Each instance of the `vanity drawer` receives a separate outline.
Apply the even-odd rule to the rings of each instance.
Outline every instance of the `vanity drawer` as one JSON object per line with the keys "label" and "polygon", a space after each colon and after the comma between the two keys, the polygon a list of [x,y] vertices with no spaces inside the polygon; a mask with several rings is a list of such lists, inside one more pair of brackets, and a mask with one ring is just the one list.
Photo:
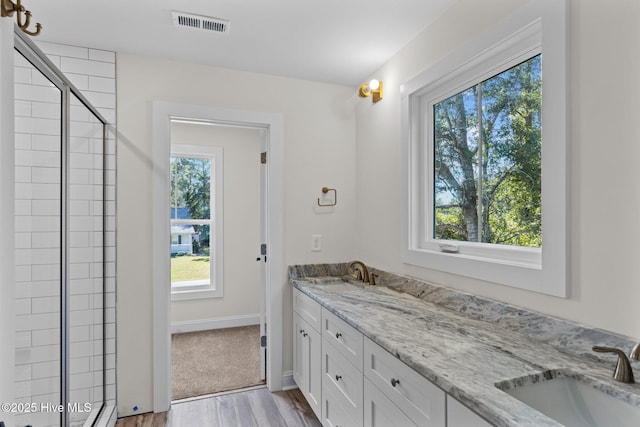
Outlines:
{"label": "vanity drawer", "polygon": [[324,386],[322,392],[323,399],[322,406],[322,417],[321,422],[324,427],[362,427],[362,421],[359,422],[353,419],[352,409],[345,406],[345,400],[343,395],[339,392],[335,391],[333,387]]}
{"label": "vanity drawer", "polygon": [[445,393],[426,379],[407,366],[401,361],[366,337],[364,343],[364,375],[376,386],[405,414],[417,425],[432,427],[445,427]]}
{"label": "vanity drawer", "polygon": [[363,363],[363,334],[351,326],[323,307],[322,310],[322,336],[330,343],[350,362],[359,370],[362,371]]}
{"label": "vanity drawer", "polygon": [[342,404],[349,415],[358,425],[362,425],[362,419],[363,411],[362,407],[363,399],[363,376],[362,372],[354,368],[352,364],[337,351],[335,347],[323,339],[322,344],[322,381],[323,391],[329,389],[337,396],[341,398]]}
{"label": "vanity drawer", "polygon": [[365,377],[364,384],[364,427],[417,427],[417,424],[410,419],[384,394]]}
{"label": "vanity drawer", "polygon": [[321,330],[321,305],[297,289],[294,288],[293,293],[293,303],[294,311],[298,313],[311,327],[320,332]]}

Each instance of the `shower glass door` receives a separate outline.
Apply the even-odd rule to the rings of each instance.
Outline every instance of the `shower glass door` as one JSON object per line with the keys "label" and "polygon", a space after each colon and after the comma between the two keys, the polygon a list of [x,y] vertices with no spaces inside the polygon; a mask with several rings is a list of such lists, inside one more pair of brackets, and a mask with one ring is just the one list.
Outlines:
{"label": "shower glass door", "polygon": [[105,405],[104,287],[104,163],[105,121],[77,90],[31,42],[15,37],[15,160],[16,304],[17,324],[15,408],[15,425],[52,426],[95,426]]}
{"label": "shower glass door", "polygon": [[71,426],[91,425],[98,415],[104,399],[104,262],[103,240],[104,222],[103,185],[104,168],[103,143],[104,139],[102,122],[74,95],[70,94],[68,164],[68,205],[67,226],[68,304],[67,313],[69,334],[68,339],[68,411]]}
{"label": "shower glass door", "polygon": [[62,91],[21,55],[15,52],[15,171],[16,313],[16,354],[15,425],[60,426],[62,413],[56,409],[62,403],[61,360],[62,242]]}

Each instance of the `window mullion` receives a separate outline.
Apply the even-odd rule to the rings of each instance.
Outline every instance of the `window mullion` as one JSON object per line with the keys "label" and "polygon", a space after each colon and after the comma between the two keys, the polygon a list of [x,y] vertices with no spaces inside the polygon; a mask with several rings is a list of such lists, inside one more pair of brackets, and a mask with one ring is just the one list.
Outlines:
{"label": "window mullion", "polygon": [[483,132],[482,109],[482,83],[477,84],[477,116],[478,138],[478,174],[477,197],[477,203],[476,207],[478,228],[477,239],[478,242],[482,242],[483,226],[483,214],[482,209],[483,205],[482,201],[483,185]]}

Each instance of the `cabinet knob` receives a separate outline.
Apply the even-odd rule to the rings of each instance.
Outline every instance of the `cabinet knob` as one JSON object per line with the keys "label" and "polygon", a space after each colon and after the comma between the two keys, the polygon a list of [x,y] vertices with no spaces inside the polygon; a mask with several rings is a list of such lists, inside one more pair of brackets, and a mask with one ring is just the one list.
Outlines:
{"label": "cabinet knob", "polygon": [[304,332],[304,330],[302,329],[298,332],[301,334],[305,333]]}
{"label": "cabinet knob", "polygon": [[335,375],[336,381],[338,381],[343,377],[340,375],[336,375],[338,374]]}
{"label": "cabinet knob", "polygon": [[339,332],[336,332],[335,337],[336,335],[336,339],[338,339],[343,335]]}
{"label": "cabinet knob", "polygon": [[307,332],[303,333],[303,337],[307,337],[309,335],[306,333]]}
{"label": "cabinet knob", "polygon": [[398,380],[394,378],[392,378],[391,381],[391,385],[394,387],[396,387],[396,385],[400,384],[400,380]]}

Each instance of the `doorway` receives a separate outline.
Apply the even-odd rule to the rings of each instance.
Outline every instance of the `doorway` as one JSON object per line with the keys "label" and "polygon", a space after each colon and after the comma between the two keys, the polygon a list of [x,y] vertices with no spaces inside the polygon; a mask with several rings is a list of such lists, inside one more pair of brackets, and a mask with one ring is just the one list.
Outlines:
{"label": "doorway", "polygon": [[[282,121],[279,114],[160,102],[154,102],[153,109],[154,150],[154,216],[153,220],[154,298],[154,412],[167,411],[171,400],[171,362],[170,315],[171,305],[169,251],[170,243],[169,225],[170,221],[169,202],[170,175],[171,127],[172,121],[196,122],[225,127],[238,127],[263,131],[263,151],[268,159],[261,171],[263,179],[260,193],[264,195],[261,208],[264,212],[262,219],[262,243],[266,244],[269,256],[260,252],[261,248],[257,246],[249,261],[259,269],[262,283],[259,290],[263,295],[259,325],[264,336],[266,367],[265,375],[267,387],[272,391],[282,390],[282,296],[284,285],[284,272],[282,261]],[[234,319],[222,318],[222,322],[229,322]]]}
{"label": "doorway", "polygon": [[172,118],[171,126],[170,187],[171,269],[172,401],[265,384],[264,348],[260,346],[264,285],[261,266],[256,257],[264,238],[261,202],[266,199],[261,193],[261,169],[267,166],[260,162],[262,148],[266,145],[264,129],[252,127]]}

